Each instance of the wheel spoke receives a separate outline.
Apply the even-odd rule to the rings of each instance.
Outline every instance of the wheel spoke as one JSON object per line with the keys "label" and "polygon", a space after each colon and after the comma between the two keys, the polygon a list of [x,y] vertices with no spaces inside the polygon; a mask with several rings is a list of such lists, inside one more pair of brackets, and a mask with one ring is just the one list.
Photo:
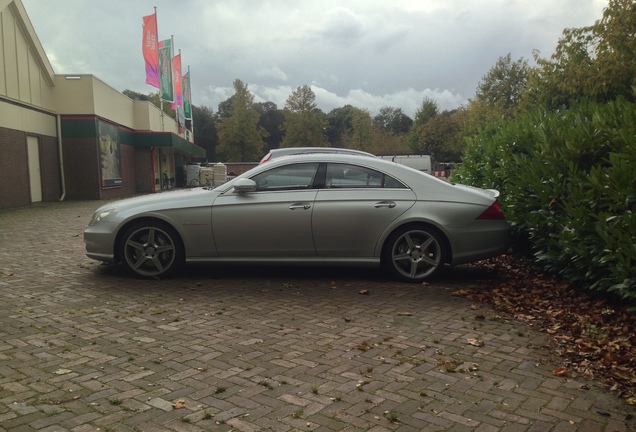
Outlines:
{"label": "wheel spoke", "polygon": [[420,249],[425,250],[423,249],[427,249],[434,241],[434,238],[430,237],[427,240],[420,245]]}
{"label": "wheel spoke", "polygon": [[405,252],[398,255],[393,256],[393,260],[396,261],[410,260],[410,254],[409,252]]}
{"label": "wheel spoke", "polygon": [[135,262],[133,263],[132,268],[136,270],[137,269],[139,268],[145,263],[147,259],[146,255],[142,251],[138,256]]}
{"label": "wheel spoke", "polygon": [[164,268],[163,264],[157,255],[156,257],[151,258],[151,260],[158,272],[163,272]]}
{"label": "wheel spoke", "polygon": [[431,266],[435,266],[439,264],[439,262],[437,259],[431,258],[428,256],[424,255],[423,257],[422,255],[422,261],[430,265]]}
{"label": "wheel spoke", "polygon": [[150,228],[148,231],[148,237],[147,244],[150,245],[154,245],[155,243],[155,230],[154,228]]}
{"label": "wheel spoke", "polygon": [[126,246],[129,246],[133,248],[138,251],[143,253],[145,246],[145,245],[135,241],[131,239],[130,239],[126,242]]}
{"label": "wheel spoke", "polygon": [[408,245],[409,249],[409,251],[415,249],[416,247],[416,246],[411,237],[410,234],[405,234],[404,237],[405,240]]}
{"label": "wheel spoke", "polygon": [[410,277],[414,278],[415,277],[417,276],[418,266],[418,262],[414,261],[411,264],[410,273]]}
{"label": "wheel spoke", "polygon": [[174,250],[174,245],[172,244],[165,244],[167,245],[156,246],[156,248],[155,249],[158,254]]}

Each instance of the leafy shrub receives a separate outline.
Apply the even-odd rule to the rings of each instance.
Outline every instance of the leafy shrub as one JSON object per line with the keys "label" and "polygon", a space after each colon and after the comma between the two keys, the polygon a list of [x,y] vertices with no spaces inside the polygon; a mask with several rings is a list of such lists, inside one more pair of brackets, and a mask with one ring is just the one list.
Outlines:
{"label": "leafy shrub", "polygon": [[521,239],[528,239],[530,249],[536,261],[544,270],[589,289],[615,293],[622,298],[636,299],[636,104],[620,99],[605,105],[587,103],[566,111],[528,113],[514,120],[504,121],[468,140],[462,166],[452,178],[456,181],[482,187],[499,189],[502,193],[502,207],[515,228],[517,246],[522,245]]}

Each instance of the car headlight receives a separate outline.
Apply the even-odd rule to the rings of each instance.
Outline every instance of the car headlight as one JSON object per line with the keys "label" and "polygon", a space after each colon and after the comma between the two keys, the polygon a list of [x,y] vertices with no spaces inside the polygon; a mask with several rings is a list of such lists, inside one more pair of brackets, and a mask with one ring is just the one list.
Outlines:
{"label": "car headlight", "polygon": [[117,207],[115,206],[116,207],[111,207],[97,210],[93,215],[93,216],[88,226],[92,226],[98,223],[103,220],[114,211],[115,211]]}

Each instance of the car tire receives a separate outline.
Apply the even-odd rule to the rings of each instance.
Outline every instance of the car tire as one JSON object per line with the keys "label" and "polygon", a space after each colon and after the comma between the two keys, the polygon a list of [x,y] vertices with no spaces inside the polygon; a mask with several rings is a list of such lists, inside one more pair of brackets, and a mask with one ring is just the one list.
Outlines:
{"label": "car tire", "polygon": [[446,250],[446,243],[440,233],[433,228],[424,226],[406,226],[395,231],[387,239],[383,253],[382,263],[393,275],[402,280],[410,282],[420,282],[433,278],[445,264]]}
{"label": "car tire", "polygon": [[145,220],[134,224],[127,229],[121,239],[119,255],[125,268],[134,275],[145,278],[151,278],[164,277],[172,274],[180,268],[184,261],[184,248],[177,232],[168,224],[160,221],[152,220]]}

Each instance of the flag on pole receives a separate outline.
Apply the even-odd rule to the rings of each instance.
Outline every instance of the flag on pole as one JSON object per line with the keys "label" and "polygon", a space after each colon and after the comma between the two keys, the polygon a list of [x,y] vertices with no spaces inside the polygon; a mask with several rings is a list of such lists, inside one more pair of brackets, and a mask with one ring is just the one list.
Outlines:
{"label": "flag on pole", "polygon": [[171,107],[176,111],[178,106],[183,106],[182,95],[182,89],[181,66],[181,54],[179,53],[173,57],[172,62],[173,69],[174,91],[174,101]]}
{"label": "flag on pole", "polygon": [[143,34],[142,49],[145,62],[146,74],[146,83],[152,85],[153,87],[160,88],[158,55],[157,34],[157,30],[156,11],[154,14],[143,17]]}
{"label": "flag on pole", "polygon": [[190,72],[188,67],[188,71],[183,77],[182,83],[183,101],[183,107],[184,115],[185,119],[192,119],[191,95],[190,76]]}
{"label": "flag on pole", "polygon": [[167,39],[159,42],[159,66],[161,83],[160,88],[160,98],[165,101],[170,102],[174,101],[173,83],[172,64],[172,46],[171,39]]}

